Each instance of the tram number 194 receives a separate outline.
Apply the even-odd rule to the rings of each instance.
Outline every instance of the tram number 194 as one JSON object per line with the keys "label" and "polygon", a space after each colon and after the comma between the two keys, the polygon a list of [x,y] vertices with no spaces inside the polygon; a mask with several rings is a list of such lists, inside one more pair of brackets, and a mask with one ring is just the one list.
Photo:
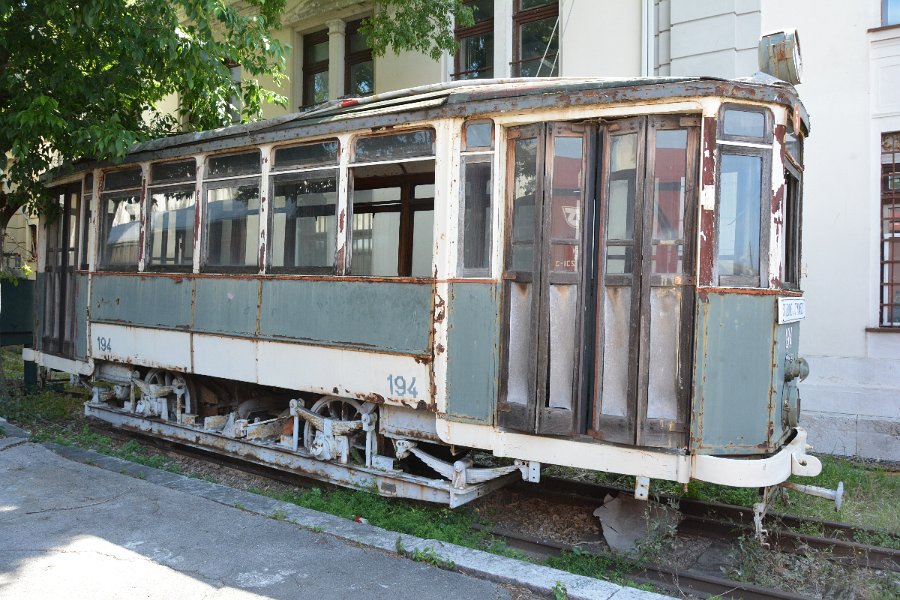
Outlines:
{"label": "tram number 194", "polygon": [[106,337],[98,336],[97,339],[97,345],[98,349],[102,352],[112,352],[111,343],[111,339]]}
{"label": "tram number 194", "polygon": [[410,396],[413,398],[417,398],[416,379],[414,376],[408,381],[403,375],[388,375],[387,379],[389,384],[391,396]]}

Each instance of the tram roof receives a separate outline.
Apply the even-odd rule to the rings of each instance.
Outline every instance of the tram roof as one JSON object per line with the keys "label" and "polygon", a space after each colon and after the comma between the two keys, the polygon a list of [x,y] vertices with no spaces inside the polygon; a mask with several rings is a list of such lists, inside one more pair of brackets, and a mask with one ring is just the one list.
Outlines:
{"label": "tram roof", "polygon": [[793,86],[766,74],[758,73],[751,78],[731,79],[704,77],[581,78],[527,78],[454,81],[399,90],[364,97],[336,100],[302,111],[262,121],[156,139],[138,144],[129,151],[126,162],[174,157],[191,152],[214,151],[303,137],[333,135],[343,130],[393,126],[419,120],[526,110],[662,100],[678,98],[710,96],[778,103],[799,109],[805,131],[809,128],[808,116]]}

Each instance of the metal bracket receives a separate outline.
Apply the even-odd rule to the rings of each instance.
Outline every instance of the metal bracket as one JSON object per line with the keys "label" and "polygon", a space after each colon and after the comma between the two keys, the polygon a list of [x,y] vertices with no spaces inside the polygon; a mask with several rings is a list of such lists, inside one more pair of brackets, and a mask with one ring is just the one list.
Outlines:
{"label": "metal bracket", "polygon": [[451,463],[438,459],[418,448],[416,442],[402,439],[394,441],[396,457],[401,460],[412,454],[443,477],[451,481],[451,486],[455,489],[463,489],[467,486],[486,482],[519,470],[525,480],[534,481],[532,469],[537,469],[537,476],[539,480],[540,463],[534,463],[535,467],[531,461],[516,460],[514,464],[509,466],[489,468],[472,468],[474,463],[468,458]]}
{"label": "metal bracket", "polygon": [[637,476],[635,479],[635,486],[634,497],[638,500],[648,500],[649,495],[650,481],[649,477],[641,476]]}
{"label": "metal bracket", "polygon": [[836,511],[840,511],[842,504],[844,489],[843,481],[839,482],[835,490],[830,489],[817,486],[798,484],[786,481],[779,484],[780,487],[797,491],[810,495],[827,499],[834,501]]}

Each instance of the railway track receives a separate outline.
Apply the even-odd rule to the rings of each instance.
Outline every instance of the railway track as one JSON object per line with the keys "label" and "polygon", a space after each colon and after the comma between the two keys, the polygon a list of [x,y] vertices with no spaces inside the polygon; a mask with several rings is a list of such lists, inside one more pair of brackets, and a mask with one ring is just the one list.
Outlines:
{"label": "railway track", "polygon": [[[900,572],[900,551],[850,541],[859,533],[874,534],[879,532],[854,527],[848,524],[809,519],[769,512],[768,517],[781,526],[770,530],[769,542],[779,551],[800,553],[807,548],[831,549],[830,559],[845,561],[860,567]],[[753,600],[777,599],[788,600],[807,600],[811,597],[789,591],[762,587],[725,578],[701,569],[675,569],[659,565],[642,564],[639,568],[627,574],[627,578],[639,584],[643,583],[682,597],[714,597]],[[144,435],[92,423],[92,428],[121,441],[137,439],[165,455],[204,461],[295,487],[324,486],[329,484],[294,473],[260,465]],[[678,509],[685,518],[678,527],[681,533],[734,541],[735,535],[753,533],[753,513],[751,509],[736,506],[680,499]],[[592,509],[600,505],[608,493],[632,493],[624,489],[549,477],[545,477],[539,485],[521,483],[510,486],[512,491],[545,499],[554,498],[569,504],[581,504]],[[536,560],[545,560],[563,555],[566,551],[579,553],[581,544],[569,544],[530,536],[508,528],[483,526],[476,524],[474,528],[502,540],[509,546]],[[807,535],[788,530],[811,523],[833,537],[828,538]],[[597,536],[585,543],[597,543],[602,539]]]}

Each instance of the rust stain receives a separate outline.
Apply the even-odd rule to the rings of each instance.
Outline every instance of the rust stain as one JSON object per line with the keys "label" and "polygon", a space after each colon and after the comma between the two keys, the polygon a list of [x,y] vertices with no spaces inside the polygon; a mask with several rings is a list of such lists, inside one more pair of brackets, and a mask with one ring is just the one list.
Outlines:
{"label": "rust stain", "polygon": [[439,343],[436,346],[436,354],[440,354],[444,353],[446,349],[445,348],[443,344]]}
{"label": "rust stain", "polygon": [[704,286],[711,286],[713,283],[713,273],[715,241],[715,218],[714,211],[710,209],[701,209],[700,224],[701,237],[699,267],[699,285]]}
{"label": "rust stain", "polygon": [[434,310],[434,322],[439,323],[443,321],[446,313],[445,308],[445,302],[443,298],[437,295],[436,296]]}
{"label": "rust stain", "polygon": [[344,232],[345,222],[346,212],[345,210],[341,210],[339,216],[339,232],[342,233]]}
{"label": "rust stain", "polygon": [[715,117],[704,117],[703,122],[703,130],[702,167],[702,186],[714,185],[715,181],[715,161],[717,126],[717,121]]}

